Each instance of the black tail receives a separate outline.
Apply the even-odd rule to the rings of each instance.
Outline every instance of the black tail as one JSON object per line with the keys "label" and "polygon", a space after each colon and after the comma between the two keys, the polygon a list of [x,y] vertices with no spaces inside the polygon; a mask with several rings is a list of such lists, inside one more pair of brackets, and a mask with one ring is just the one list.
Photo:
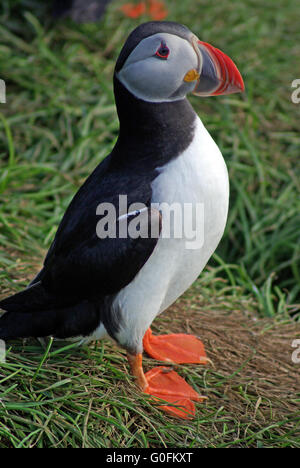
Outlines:
{"label": "black tail", "polygon": [[0,302],[0,308],[8,312],[12,312],[29,313],[42,310],[49,309],[58,304],[57,299],[50,293],[46,291],[40,281],[30,286],[26,289],[20,292],[1,301]]}
{"label": "black tail", "polygon": [[[40,281],[20,292],[1,301],[0,302],[0,308],[6,312],[0,319],[0,339],[7,339],[19,337],[44,336],[44,332],[48,330],[50,335],[55,327],[56,320],[55,319],[56,309],[55,305],[57,301],[54,296],[47,292],[41,283]],[[46,317],[41,312],[47,309],[51,311]],[[43,334],[37,336],[35,332]]]}
{"label": "black tail", "polygon": [[57,338],[67,338],[81,336],[88,336],[95,330],[100,323],[101,319],[101,308],[99,304],[92,303],[86,301],[67,307],[26,313],[20,312],[6,312],[0,319],[0,339],[7,340],[15,338],[38,337],[42,337],[53,336]]}
{"label": "black tail", "polygon": [[15,338],[40,337],[50,336],[53,335],[57,326],[56,324],[57,320],[56,315],[58,311],[50,311],[47,315],[43,313],[28,313],[24,314],[19,312],[6,312],[0,319],[0,339],[5,340],[9,340]]}

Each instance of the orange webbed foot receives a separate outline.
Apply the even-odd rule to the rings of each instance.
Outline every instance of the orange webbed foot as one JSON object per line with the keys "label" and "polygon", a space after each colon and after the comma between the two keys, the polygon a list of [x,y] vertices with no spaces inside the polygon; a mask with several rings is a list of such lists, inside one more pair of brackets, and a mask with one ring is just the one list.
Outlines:
{"label": "orange webbed foot", "polygon": [[166,404],[160,405],[160,408],[174,416],[184,419],[192,419],[195,415],[195,407],[193,401],[203,401],[206,397],[201,396],[182,378],[173,370],[171,368],[161,367],[157,367],[144,374],[142,366],[142,354],[133,355],[129,354],[127,356],[133,375],[136,377],[138,385],[142,391],[150,395],[155,399],[160,399],[170,403],[175,406],[170,406]]}
{"label": "orange webbed foot", "polygon": [[157,336],[153,335],[150,327],[146,332],[144,337],[143,344],[145,351],[153,358],[161,361],[170,362],[179,364],[190,363],[206,364],[208,361],[203,344],[196,336],[187,334],[177,334],[161,335]]}
{"label": "orange webbed foot", "polygon": [[194,401],[202,402],[206,397],[201,396],[181,377],[173,370],[171,368],[161,367],[157,367],[152,369],[145,374],[148,384],[148,386],[144,392],[151,395],[155,398],[161,399],[173,404],[175,406],[169,406],[164,404],[159,407],[174,416],[184,419],[192,419],[195,415],[195,406],[193,402]]}

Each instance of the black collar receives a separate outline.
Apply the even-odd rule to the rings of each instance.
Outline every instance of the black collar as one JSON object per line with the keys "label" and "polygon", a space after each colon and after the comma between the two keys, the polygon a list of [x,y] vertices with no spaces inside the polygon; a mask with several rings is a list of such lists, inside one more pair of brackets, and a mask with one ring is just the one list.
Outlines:
{"label": "black collar", "polygon": [[194,134],[196,114],[187,99],[178,101],[159,103],[153,103],[144,101],[133,96],[114,75],[114,88],[116,104],[120,123],[119,137],[111,156],[113,160],[129,164],[134,163],[136,168],[140,163],[146,166],[156,168],[165,164],[178,156],[189,146],[193,139]]}

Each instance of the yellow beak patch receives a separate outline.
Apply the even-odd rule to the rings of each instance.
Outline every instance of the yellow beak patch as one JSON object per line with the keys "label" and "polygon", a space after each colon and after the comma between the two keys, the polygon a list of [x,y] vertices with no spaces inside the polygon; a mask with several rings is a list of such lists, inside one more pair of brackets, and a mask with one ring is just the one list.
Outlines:
{"label": "yellow beak patch", "polygon": [[192,69],[188,71],[185,76],[184,79],[185,82],[192,82],[197,80],[201,77],[200,76],[196,69]]}

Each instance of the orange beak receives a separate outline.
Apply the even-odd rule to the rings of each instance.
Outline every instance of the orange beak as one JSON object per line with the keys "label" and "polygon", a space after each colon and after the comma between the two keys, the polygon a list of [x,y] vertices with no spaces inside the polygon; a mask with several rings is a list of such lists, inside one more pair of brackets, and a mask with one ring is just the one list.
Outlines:
{"label": "orange beak", "polygon": [[186,74],[185,81],[196,81],[196,85],[194,89],[193,94],[200,96],[206,96],[225,95],[245,91],[244,83],[241,75],[238,69],[232,60],[220,50],[207,43],[201,41],[194,35],[192,39],[192,44],[198,56],[198,70],[191,70]]}

